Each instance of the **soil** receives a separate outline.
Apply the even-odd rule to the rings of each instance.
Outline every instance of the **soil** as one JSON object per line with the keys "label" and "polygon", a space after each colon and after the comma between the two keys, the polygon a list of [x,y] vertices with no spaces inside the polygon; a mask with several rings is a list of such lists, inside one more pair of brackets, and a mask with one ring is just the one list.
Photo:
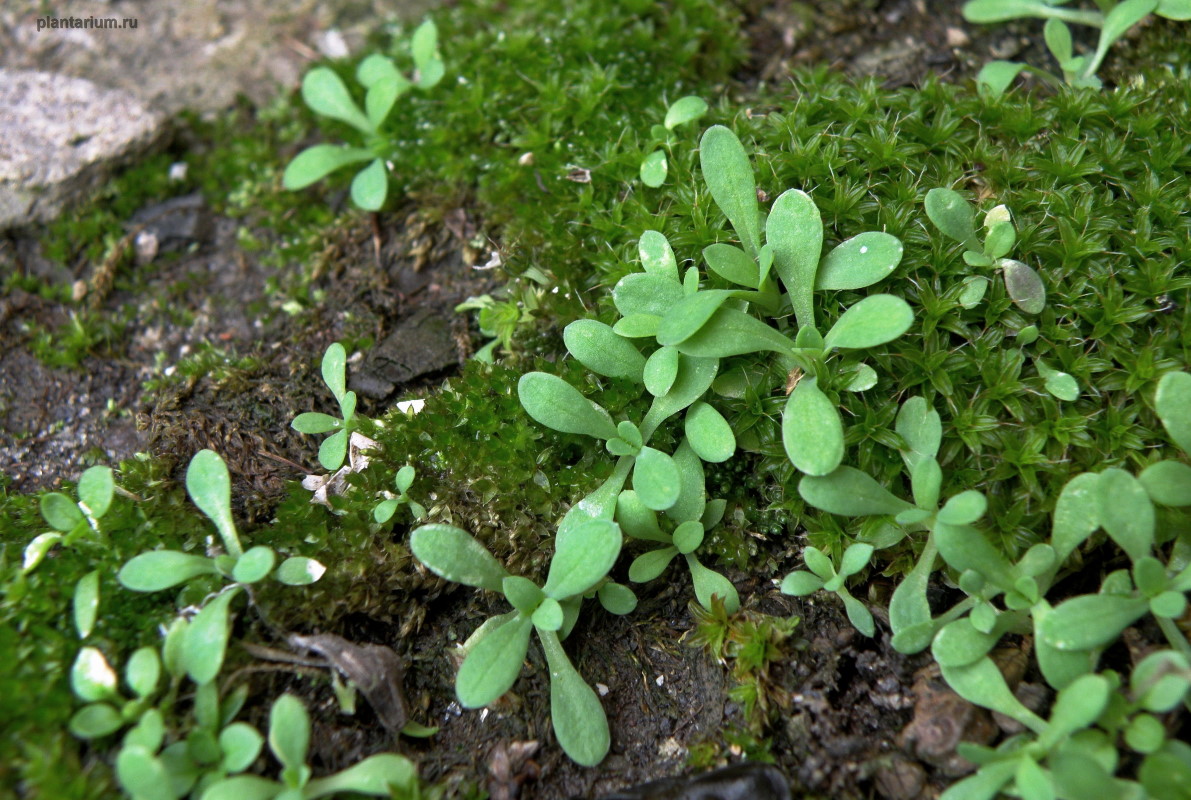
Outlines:
{"label": "soil", "polygon": [[[70,307],[18,291],[0,299],[0,474],[11,478],[10,491],[29,492],[53,488],[92,463],[115,463],[143,451],[181,466],[202,447],[216,447],[229,462],[244,521],[267,520],[286,483],[318,469],[310,443],[287,425],[297,413],[325,405],[311,361],[344,332],[346,310],[379,342],[411,319],[436,322],[458,344],[453,361],[465,359],[474,343],[451,310],[457,302],[490,288],[467,242],[484,225],[462,209],[442,223],[427,223],[413,207],[375,217],[376,227],[349,231],[328,244],[326,269],[313,288],[327,292],[319,311],[292,317],[271,306],[264,285],[276,273],[238,245],[235,220],[213,217],[207,234],[178,254],[135,268],[134,290],[99,292],[99,308],[115,313],[126,307],[126,322],[113,349],[86,357],[80,370],[49,368],[30,355],[25,331],[31,323],[51,330],[70,320]],[[363,701],[354,718],[340,714],[326,683],[300,679],[286,667],[253,681],[255,698],[289,687],[305,696],[315,720],[314,766],[337,769],[393,745],[416,758],[423,778],[461,788],[479,784],[497,798],[595,797],[635,784],[684,772],[690,748],[718,738],[726,727],[748,728],[740,706],[729,700],[726,668],[687,640],[693,627],[687,582],[676,579],[625,619],[601,613],[581,623],[567,643],[573,661],[590,682],[608,687],[603,700],[612,728],[613,750],[600,769],[581,769],[566,759],[552,739],[545,663],[536,644],[515,690],[489,710],[464,711],[454,702],[453,669],[445,652],[492,612],[471,590],[436,589],[419,599],[421,624],[411,631],[384,620],[346,616],[332,632],[358,644],[393,645],[405,664],[405,692],[412,719],[441,729],[430,740],[394,739]],[[787,658],[776,664],[771,679],[784,705],[767,737],[778,765],[797,788],[833,798],[876,794],[896,799],[934,796],[959,769],[953,751],[958,734],[980,738],[996,730],[921,672],[930,658],[898,654],[889,644],[887,625],[871,640],[858,635],[833,601],[795,601],[756,576],[728,572],[752,611],[802,619]],[[931,72],[951,81],[966,78],[990,58],[1018,58],[1047,63],[1033,22],[987,29],[965,24],[955,2],[908,0],[802,3],[745,1],[752,55],[742,83],[779,82],[796,66],[822,63],[860,75],[875,75],[889,87],[918,84]],[[426,355],[373,371],[377,385],[360,410],[380,409],[395,393],[436,386],[452,371],[441,332],[427,335]],[[70,282],[90,279],[103,265],[54,266],[40,256],[34,232],[0,238],[0,269]],[[140,386],[213,341],[232,358],[255,356],[261,364],[252,369],[228,368],[218,381],[172,380],[146,396]],[[67,58],[62,51],[25,47],[24,62],[51,67]],[[794,567],[792,541],[782,572]],[[262,703],[248,711],[263,720]]]}

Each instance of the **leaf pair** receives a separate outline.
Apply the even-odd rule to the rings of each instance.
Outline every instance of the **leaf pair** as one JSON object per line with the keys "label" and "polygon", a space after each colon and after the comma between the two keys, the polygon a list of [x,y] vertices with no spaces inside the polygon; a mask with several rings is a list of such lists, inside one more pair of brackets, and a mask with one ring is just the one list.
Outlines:
{"label": "leaf pair", "polygon": [[[663,126],[655,126],[651,132],[654,142],[659,142],[668,139],[668,133],[677,127],[701,118],[708,110],[707,102],[696,96],[685,96],[671,104],[667,111]],[[641,163],[639,174],[641,181],[650,188],[658,188],[664,183],[668,172],[668,165],[665,150],[655,149]]]}
{"label": "leaf pair", "polygon": [[55,530],[36,536],[24,549],[22,562],[22,574],[29,574],[37,567],[52,548],[60,542],[67,547],[78,538],[93,533],[103,536],[99,521],[108,511],[114,496],[115,486],[112,468],[104,466],[95,466],[86,470],[80,477],[77,489],[79,500],[75,501],[63,493],[51,492],[40,497],[39,506],[43,519]]}
{"label": "leaf pair", "polygon": [[306,412],[298,415],[290,424],[294,429],[306,435],[336,431],[324,441],[319,447],[319,461],[324,468],[332,471],[340,469],[346,459],[351,432],[359,427],[356,413],[357,399],[355,392],[346,390],[346,351],[342,344],[335,342],[328,347],[322,360],[321,373],[324,381],[339,405],[340,416],[336,417],[316,412]]}
{"label": "leaf pair", "polygon": [[822,590],[833,592],[843,601],[849,619],[853,626],[864,635],[870,637],[875,636],[875,622],[866,606],[852,595],[847,588],[845,580],[866,567],[874,551],[873,546],[865,543],[854,543],[847,548],[842,555],[838,571],[827,555],[815,548],[806,548],[803,552],[804,562],[810,571],[796,571],[789,574],[783,579],[781,586],[782,593],[795,596],[803,596]]}
{"label": "leaf pair", "polygon": [[420,520],[427,516],[427,512],[424,506],[410,498],[407,493],[416,475],[414,467],[406,464],[397,471],[395,478],[395,487],[398,493],[396,497],[389,497],[376,506],[373,513],[374,520],[381,524],[388,522],[393,516],[400,505],[408,505],[415,519]]}

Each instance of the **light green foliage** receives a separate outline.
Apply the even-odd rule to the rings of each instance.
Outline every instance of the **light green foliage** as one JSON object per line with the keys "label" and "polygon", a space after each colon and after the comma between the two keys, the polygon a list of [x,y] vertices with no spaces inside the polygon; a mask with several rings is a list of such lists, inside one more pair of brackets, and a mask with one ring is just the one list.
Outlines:
{"label": "light green foliage", "polygon": [[373,512],[374,519],[378,523],[383,524],[389,521],[401,505],[408,505],[411,513],[416,520],[422,520],[428,515],[424,506],[410,498],[407,493],[417,474],[412,466],[405,465],[398,470],[394,479],[397,495],[396,497],[389,497],[376,506]]}
{"label": "light green foliage", "polygon": [[364,109],[359,107],[339,75],[328,67],[317,67],[308,72],[302,83],[302,96],[308,107],[317,114],[346,123],[364,136],[364,147],[352,147],[324,144],[311,146],[297,155],[284,171],[283,184],[286,189],[295,190],[301,189],[348,165],[369,162],[351,182],[351,198],[357,206],[370,212],[382,209],[388,193],[388,167],[390,146],[385,134],[385,124],[397,100],[413,88],[429,90],[441,81],[445,70],[437,46],[437,29],[432,21],[426,20],[414,31],[409,44],[415,67],[413,79],[406,78],[388,57],[375,53],[360,63],[355,77],[366,91]]}
{"label": "light green foliage", "polygon": [[560,644],[574,625],[584,596],[596,595],[607,610],[620,614],[631,612],[637,603],[630,590],[608,580],[607,575],[620,552],[622,541],[620,527],[604,518],[560,526],[546,582],[540,587],[524,577],[510,575],[482,545],[463,530],[449,525],[435,524],[421,526],[412,533],[409,546],[417,559],[434,573],[448,580],[503,593],[514,611],[487,620],[465,643],[466,655],[456,678],[456,694],[465,708],[478,708],[495,702],[514,685],[527,654],[531,632],[536,630],[550,667],[552,724],[563,750],[580,765],[593,766],[601,762],[611,746],[607,721],[596,694],[572,666]]}
{"label": "light green foliage", "polygon": [[319,461],[325,469],[334,471],[342,466],[347,456],[351,432],[359,428],[363,418],[356,414],[357,397],[355,392],[346,390],[346,368],[347,356],[345,348],[338,342],[329,345],[323,357],[321,371],[323,379],[339,406],[341,415],[337,417],[317,412],[304,412],[293,419],[292,427],[303,434],[315,434],[335,431],[332,435],[323,441],[319,449]]}
{"label": "light green foliage", "polygon": [[789,574],[782,581],[781,590],[784,594],[801,596],[824,590],[834,593],[843,601],[849,620],[863,635],[871,637],[875,635],[875,623],[872,615],[865,605],[851,594],[844,580],[867,567],[874,550],[871,544],[854,543],[845,550],[838,569],[832,564],[831,559],[816,548],[806,548],[803,552],[804,562],[810,571],[796,571]]}
{"label": "light green foliage", "polygon": [[646,149],[655,148],[642,160],[639,172],[640,181],[650,188],[657,188],[665,183],[669,167],[666,150],[660,149],[663,145],[667,150],[672,148],[674,143],[672,133],[676,128],[699,119],[708,112],[708,104],[698,96],[685,96],[675,101],[668,107],[663,125],[654,125],[651,130],[648,144]]}
{"label": "light green foliage", "polygon": [[[1097,9],[1066,8],[1063,0],[972,0],[963,6],[963,15],[969,22],[996,23],[1021,18],[1045,18],[1044,39],[1049,50],[1057,62],[1064,82],[1076,88],[1100,88],[1102,84],[1096,74],[1111,46],[1139,22],[1151,13],[1174,20],[1191,20],[1191,4],[1183,0],[1097,0]],[[1023,63],[995,61],[986,65],[977,77],[980,88],[993,96],[1003,95],[1019,72],[1027,71],[1057,86],[1061,79],[1046,71]],[[1097,47],[1092,54],[1075,54],[1069,23],[1099,28]]]}

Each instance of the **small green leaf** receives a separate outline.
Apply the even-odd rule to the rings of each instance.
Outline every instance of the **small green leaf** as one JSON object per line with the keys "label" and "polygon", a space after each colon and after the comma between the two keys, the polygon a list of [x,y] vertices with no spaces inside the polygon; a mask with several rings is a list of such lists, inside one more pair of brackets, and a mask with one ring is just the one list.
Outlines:
{"label": "small green leaf", "polygon": [[176,796],[172,788],[169,774],[162,762],[144,747],[134,745],[123,747],[116,758],[116,775],[122,787],[130,796],[140,800],[175,800]]}
{"label": "small green leaf", "polygon": [[987,500],[983,494],[975,490],[968,490],[949,499],[937,516],[939,521],[955,526],[969,525],[980,519],[984,514],[987,508]]}
{"label": "small green leaf", "polygon": [[707,103],[698,96],[691,95],[682,97],[671,104],[666,113],[664,124],[666,129],[672,130],[676,127],[696,120],[705,115],[708,109]]}
{"label": "small green leaf", "polygon": [[326,571],[326,567],[316,560],[305,557],[296,556],[285,559],[274,574],[275,579],[284,584],[292,586],[301,586],[313,584],[319,580]]}
{"label": "small green leaf", "polygon": [[1098,483],[1099,505],[1099,521],[1111,538],[1135,561],[1149,555],[1154,543],[1155,523],[1155,510],[1143,485],[1129,473],[1117,468],[1108,468],[1101,473]]}
{"label": "small green leaf", "polygon": [[291,191],[304,188],[320,180],[329,174],[351,164],[363,162],[375,157],[371,151],[366,149],[327,144],[318,144],[303,150],[286,166],[282,182],[284,188]]}
{"label": "small green leaf", "polygon": [[353,180],[351,186],[351,197],[354,204],[361,209],[369,211],[379,211],[383,206],[388,192],[388,176],[384,161],[376,157],[372,162],[358,173]]}
{"label": "small green leaf", "polygon": [[1187,600],[1185,594],[1179,591],[1167,590],[1152,598],[1149,602],[1149,608],[1156,618],[1176,619],[1181,617],[1187,608]]}
{"label": "small green leaf", "polygon": [[609,439],[616,436],[616,427],[607,411],[597,404],[583,396],[579,391],[558,376],[540,372],[531,372],[522,376],[518,383],[518,394],[522,405],[530,416],[538,422],[561,432],[583,434],[602,439]]}
{"label": "small green leaf", "polygon": [[925,649],[930,644],[934,633],[927,591],[930,576],[936,560],[937,550],[932,534],[928,539],[914,567],[905,577],[895,590],[889,604],[889,620],[896,641],[895,648],[904,653],[915,653]]}
{"label": "small green leaf", "polygon": [[628,338],[643,338],[655,336],[661,321],[661,317],[653,314],[636,313],[627,315],[617,322],[613,327],[614,332],[618,335]]}
{"label": "small green leaf", "polygon": [[1191,0],[1159,0],[1155,13],[1163,17],[1174,20],[1181,21],[1191,20]]}
{"label": "small green leaf", "polygon": [[348,432],[344,428],[326,439],[321,443],[318,453],[318,460],[323,467],[330,471],[336,471],[342,466],[347,456]]}
{"label": "small green leaf", "polygon": [[863,603],[844,590],[838,593],[844,604],[848,618],[852,625],[863,635],[872,638],[875,634],[875,622],[871,613]]}
{"label": "small green leaf", "polygon": [[259,754],[263,743],[263,738],[259,732],[250,725],[242,722],[237,722],[228,726],[221,731],[219,737],[220,748],[224,755],[223,765],[228,771],[233,773],[245,770],[255,761]]}
{"label": "small green leaf", "polygon": [[613,301],[618,311],[626,318],[638,314],[645,314],[663,317],[684,297],[683,286],[666,275],[653,273],[632,273],[621,278],[613,289]]}
{"label": "small green leaf", "polygon": [[740,248],[726,243],[715,243],[703,249],[703,256],[710,270],[721,277],[733,283],[756,289],[760,287],[760,276],[757,262]]}
{"label": "small green leaf", "polygon": [[113,472],[109,466],[94,466],[83,472],[78,484],[78,493],[80,501],[94,518],[102,518],[110,506],[115,489]]}
{"label": "small green leaf", "polygon": [[642,503],[654,510],[667,510],[677,501],[681,487],[681,479],[678,470],[670,456],[653,448],[645,447],[637,457],[633,473],[633,487]]}
{"label": "small green leaf", "polygon": [[774,202],[766,222],[766,238],[773,251],[773,266],[790,296],[799,328],[814,327],[814,316],[811,298],[816,282],[816,273],[819,268],[823,236],[823,229],[820,213],[813,201],[805,192],[791,189],[781,194]]}
{"label": "small green leaf", "polygon": [[989,229],[984,242],[983,254],[990,259],[998,259],[1003,257],[1011,251],[1016,240],[1016,234],[1012,222],[1004,221],[995,224]]}
{"label": "small green leaf", "polygon": [[608,573],[618,557],[623,541],[619,526],[609,520],[593,520],[586,523],[560,530],[555,539],[555,552],[543,590],[547,596],[560,600],[585,593]]}
{"label": "small green leaf", "polygon": [[695,452],[703,461],[717,463],[725,461],[732,456],[736,448],[736,442],[731,427],[719,411],[709,404],[699,401],[692,405],[686,414],[684,428],[687,439]]}
{"label": "small green leaf", "polygon": [[823,579],[810,572],[800,570],[788,574],[781,583],[780,590],[783,594],[794,596],[803,596],[811,594],[822,589],[824,584]]}
{"label": "small green leaf", "polygon": [[818,387],[816,378],[804,378],[797,385],[787,400],[782,419],[782,435],[785,451],[796,468],[808,475],[819,476],[827,475],[836,469],[842,460],[844,449],[843,427],[837,408]]}
{"label": "small green leaf", "polygon": [[965,666],[974,663],[988,654],[1001,638],[1001,633],[988,633],[978,630],[969,618],[961,618],[945,625],[934,638],[932,646],[932,655],[941,666]]}
{"label": "small green leaf", "polygon": [[866,543],[854,543],[847,548],[842,556],[838,574],[844,577],[852,576],[868,566],[875,547]]}
{"label": "small green leaf", "polygon": [[818,268],[815,288],[821,290],[843,290],[864,288],[878,282],[891,274],[900,262],[903,254],[903,245],[895,236],[881,232],[866,232],[848,239],[831,250],[823,259]]}
{"label": "small green leaf", "polygon": [[545,597],[541,589],[529,579],[519,576],[510,576],[504,578],[502,583],[503,593],[513,607],[524,614],[532,614],[538,607]]}
{"label": "small green leaf", "polygon": [[1049,749],[1076,732],[1092,726],[1100,717],[1108,705],[1112,689],[1107,678],[1101,675],[1089,674],[1078,678],[1060,692],[1051,710],[1048,728],[1039,741],[1042,746]]}
{"label": "small green leaf", "polygon": [[336,417],[317,412],[306,412],[295,417],[290,426],[303,434],[315,434],[324,433],[336,430],[343,426],[343,421]]}
{"label": "small green leaf", "polygon": [[[333,775],[310,780],[300,795],[303,800],[312,800],[342,793],[358,793],[381,797],[415,797],[417,790],[417,774],[414,764],[403,756],[390,753],[381,753],[367,758]],[[277,800],[288,800],[279,796]]]}
{"label": "small green leaf", "polygon": [[233,580],[243,583],[254,583],[264,579],[273,569],[277,557],[271,548],[264,546],[255,546],[246,551],[237,561],[232,573]]}
{"label": "small green leaf", "polygon": [[728,306],[718,309],[699,331],[682,342],[678,347],[683,354],[704,358],[722,358],[756,352],[769,351],[789,353],[793,344],[773,327],[751,315]]}
{"label": "small green leaf", "polygon": [[1177,707],[1191,687],[1191,664],[1185,655],[1173,650],[1160,650],[1147,655],[1130,673],[1130,684],[1133,695],[1144,710],[1159,713],[1166,713]]}
{"label": "small green leaf", "polygon": [[188,674],[195,683],[204,684],[214,679],[218,674],[223,662],[230,632],[229,609],[231,602],[240,591],[238,587],[223,593],[210,602],[192,619],[184,641],[182,657]]}
{"label": "small green leaf", "polygon": [[390,113],[397,99],[410,88],[411,84],[400,75],[395,79],[389,79],[377,81],[368,88],[365,99],[365,112],[371,124],[377,128],[381,126]]}
{"label": "small green leaf", "polygon": [[185,668],[182,662],[182,652],[189,625],[188,619],[178,616],[170,625],[166,632],[165,638],[162,647],[162,661],[168,673],[175,678],[181,678],[185,672]]}
{"label": "small green leaf", "polygon": [[653,352],[646,361],[643,370],[642,378],[648,391],[655,397],[660,397],[666,394],[673,385],[678,373],[680,351],[674,347],[661,347]]}
{"label": "small green leaf", "polygon": [[841,370],[841,375],[851,375],[844,387],[845,391],[856,392],[863,392],[875,386],[878,379],[876,371],[866,364],[860,363],[851,367]]}
{"label": "small green leaf", "polygon": [[378,53],[373,53],[361,61],[356,71],[356,80],[366,88],[370,88],[379,82],[399,80],[402,76],[392,59]]}
{"label": "small green leaf", "polygon": [[930,189],[926,196],[925,207],[928,217],[936,227],[947,236],[961,243],[968,244],[975,241],[974,213],[970,204],[956,191],[944,188]]}
{"label": "small green leaf", "polygon": [[641,162],[639,174],[642,183],[651,188],[657,188],[663,185],[666,179],[668,171],[668,164],[665,152],[661,150],[654,150]]}
{"label": "small green leaf", "polygon": [[937,461],[932,457],[926,457],[917,461],[911,468],[911,483],[913,500],[920,510],[930,512],[937,508],[942,482],[942,471]]}
{"label": "small green leaf", "polygon": [[374,127],[352,99],[342,80],[330,68],[318,67],[306,73],[302,86],[302,96],[308,107],[316,113],[346,122],[366,134],[374,132]]}
{"label": "small green leaf", "polygon": [[211,559],[175,551],[162,550],[143,553],[136,556],[124,565],[117,575],[117,579],[124,587],[133,591],[150,592],[162,590],[182,583],[200,575],[218,573]]}
{"label": "small green leaf", "polygon": [[211,784],[202,795],[201,800],[275,800],[297,800],[292,793],[288,797],[283,793],[287,790],[283,784],[253,775],[238,775]]}
{"label": "small green leaf", "polygon": [[912,508],[910,504],[894,496],[867,474],[850,466],[841,466],[825,476],[804,476],[798,486],[799,493],[807,503],[830,513],[845,516],[893,515]]}
{"label": "small green leaf", "polygon": [[673,535],[674,546],[683,554],[693,553],[700,545],[704,538],[704,528],[699,520],[691,520],[682,523],[677,527]]}
{"label": "small green leaf", "polygon": [[761,246],[760,216],[752,167],[742,145],[734,133],[724,126],[717,125],[705,130],[700,143],[700,157],[704,180],[716,204],[729,220],[748,253],[755,258]]}
{"label": "small green leaf", "polygon": [[204,449],[195,454],[188,467],[186,477],[187,490],[193,502],[214,523],[220,534],[228,554],[238,558],[242,552],[231,513],[230,498],[230,478],[226,465],[221,457],[213,451]]}
{"label": "small green leaf", "polygon": [[165,732],[164,721],[161,711],[156,708],[149,708],[141,717],[137,724],[124,735],[123,742],[124,747],[134,746],[143,748],[151,753],[155,753],[160,749],[164,739]]}
{"label": "small green leaf", "polygon": [[680,283],[676,259],[670,244],[664,235],[654,230],[647,230],[642,234],[638,243],[638,251],[642,266],[645,272],[668,280],[676,284]]}
{"label": "small green leaf", "polygon": [[1105,594],[1079,596],[1057,606],[1045,619],[1039,627],[1041,634],[1049,644],[1061,650],[1089,650],[1105,646],[1116,640],[1124,629],[1148,612],[1148,604],[1146,600],[1129,596]]}
{"label": "small green leaf", "polygon": [[63,538],[61,533],[54,532],[39,534],[27,545],[23,553],[22,566],[22,573],[26,574],[35,569],[49,551]]}
{"label": "small green leaf", "polygon": [[683,355],[679,360],[678,373],[670,389],[665,395],[656,397],[640,427],[643,436],[647,441],[663,421],[672,415],[681,411],[703,396],[710,387],[718,370],[719,360],[714,358],[700,358]]}
{"label": "small green leaf", "polygon": [[1045,307],[1046,293],[1045,286],[1037,272],[1022,262],[1009,259],[1002,259],[998,262],[1002,271],[1007,292],[1014,303],[1024,312],[1030,314],[1039,314]]}
{"label": "small green leaf", "polygon": [[72,689],[77,697],[87,702],[94,702],[116,698],[117,680],[116,674],[101,651],[93,647],[84,647],[79,652],[71,669],[70,678]]}
{"label": "small green leaf", "polygon": [[563,611],[557,600],[548,596],[533,613],[532,618],[533,625],[540,630],[551,631],[557,631],[563,626]]}
{"label": "small green leaf", "polygon": [[1191,506],[1191,466],[1172,460],[1165,460],[1150,465],[1139,475],[1138,479],[1152,500],[1162,505],[1176,507]]}
{"label": "small green leaf", "polygon": [[54,492],[43,495],[40,500],[40,509],[42,516],[50,526],[61,532],[70,532],[78,525],[85,522],[85,517],[75,501],[63,494]]}
{"label": "small green leaf", "polygon": [[670,519],[679,522],[701,519],[707,507],[706,490],[706,478],[703,468],[703,462],[695,453],[688,440],[684,438],[674,452],[673,461],[679,472],[680,484],[679,497],[672,506],[664,511]]}
{"label": "small green leaf", "polygon": [[636,596],[630,588],[622,584],[610,581],[602,585],[598,591],[598,597],[602,606],[611,613],[618,615],[630,614],[636,608],[638,601]]}
{"label": "small green leaf", "polygon": [[345,396],[346,392],[346,367],[347,355],[346,350],[340,342],[334,342],[325,350],[320,369],[324,382],[337,400]]}
{"label": "small green leaf", "polygon": [[1000,97],[1008,90],[1018,75],[1025,69],[1026,65],[1021,63],[1002,61],[993,61],[986,64],[979,72],[976,78],[981,94],[993,97]]}
{"label": "small green leaf", "polygon": [[76,583],[74,591],[72,605],[74,625],[80,639],[86,639],[93,630],[97,617],[99,602],[99,570],[93,570],[87,574]]}
{"label": "small green leaf", "polygon": [[119,730],[124,724],[124,720],[116,709],[105,703],[94,703],[85,706],[77,711],[71,718],[68,724],[68,728],[72,735],[82,739],[92,739],[106,736]]}
{"label": "small green leaf", "polygon": [[554,632],[550,631],[538,631],[550,670],[551,720],[558,743],[571,759],[583,766],[595,766],[603,760],[610,746],[610,736],[606,717],[596,694],[573,667]]}
{"label": "small green leaf", "polygon": [[725,290],[709,290],[698,292],[684,298],[672,307],[664,317],[658,329],[657,338],[658,343],[664,346],[675,346],[689,339],[704,327],[719,308],[732,296],[733,292]]}
{"label": "small green leaf", "polygon": [[418,69],[423,69],[426,64],[438,57],[438,40],[437,27],[432,20],[427,19],[417,27],[411,37],[411,54]]}
{"label": "small green leaf", "polygon": [[310,720],[303,702],[294,695],[286,693],[272,703],[269,715],[268,741],[271,750],[286,769],[295,769],[305,766],[310,737]]}
{"label": "small green leaf", "polygon": [[841,316],[824,337],[824,349],[841,348],[861,349],[883,344],[899,337],[907,331],[913,322],[913,313],[907,302],[893,295],[879,294],[866,297],[852,306]]}
{"label": "small green leaf", "polygon": [[615,333],[610,326],[593,319],[579,319],[567,325],[563,333],[564,341],[569,352],[586,367],[596,373],[613,378],[625,378],[638,383],[642,383],[646,360],[632,343]]}
{"label": "small green leaf", "polygon": [[1159,382],[1154,401],[1155,410],[1174,443],[1187,454],[1191,456],[1191,372],[1172,372],[1164,375]]}
{"label": "small green leaf", "polygon": [[1058,562],[1062,562],[1100,526],[1099,509],[1099,476],[1093,473],[1082,473],[1067,482],[1060,494],[1053,515],[1052,541]]}
{"label": "small green leaf", "polygon": [[713,596],[718,596],[722,599],[725,609],[728,613],[736,613],[740,608],[739,596],[733,584],[724,576],[702,565],[693,553],[684,555],[691,574],[694,591],[697,599],[704,608],[711,609]]}
{"label": "small green leaf", "polygon": [[503,591],[503,580],[509,574],[483,545],[466,532],[456,527],[442,524],[432,524],[419,527],[410,536],[410,549],[423,565],[439,576],[447,580],[496,592]]}
{"label": "small green leaf", "polygon": [[670,546],[645,553],[637,557],[630,566],[629,577],[631,581],[639,583],[647,582],[660,576],[679,552],[676,547]]}
{"label": "small green leaf", "polygon": [[934,531],[935,541],[940,554],[949,565],[958,571],[974,570],[1003,591],[1012,591],[1017,577],[1002,552],[991,544],[981,531],[968,525],[956,525],[937,520]]}
{"label": "small green leaf", "polygon": [[456,680],[456,694],[461,705],[466,708],[480,708],[494,701],[506,693],[517,679],[527,652],[532,623],[529,617],[519,615],[491,630],[472,646],[459,669]]}
{"label": "small green leaf", "polygon": [[138,697],[147,698],[156,691],[161,671],[161,664],[156,648],[149,646],[138,648],[131,656],[125,669],[125,679],[127,684]]}
{"label": "small green leaf", "polygon": [[985,295],[990,284],[989,279],[983,276],[970,276],[963,281],[958,300],[960,306],[966,309],[972,309],[979,305]]}
{"label": "small green leaf", "polygon": [[970,702],[1003,714],[1018,721],[1035,732],[1040,732],[1045,729],[1046,723],[1034,713],[1028,710],[1014,695],[1006,683],[1004,676],[990,658],[984,657],[971,664],[960,666],[940,666],[944,678],[951,689]]}
{"label": "small green leaf", "polygon": [[1127,31],[1158,7],[1158,0],[1123,0],[1108,11],[1105,17],[1101,34],[1101,43],[1111,43],[1123,36]]}
{"label": "small green leaf", "polygon": [[667,534],[663,533],[658,525],[656,513],[643,504],[634,490],[625,490],[619,494],[616,507],[616,519],[624,533],[634,538],[671,544],[671,537]]}

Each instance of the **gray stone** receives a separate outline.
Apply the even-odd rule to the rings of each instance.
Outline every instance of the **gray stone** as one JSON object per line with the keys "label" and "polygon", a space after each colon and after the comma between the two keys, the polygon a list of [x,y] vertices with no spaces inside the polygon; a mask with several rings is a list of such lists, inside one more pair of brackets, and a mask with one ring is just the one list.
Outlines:
{"label": "gray stone", "polygon": [[95,187],[108,175],[113,167],[139,155],[154,142],[163,129],[164,117],[150,110],[128,92],[105,89],[84,79],[42,72],[0,69],[0,230],[51,220],[68,204]]}

